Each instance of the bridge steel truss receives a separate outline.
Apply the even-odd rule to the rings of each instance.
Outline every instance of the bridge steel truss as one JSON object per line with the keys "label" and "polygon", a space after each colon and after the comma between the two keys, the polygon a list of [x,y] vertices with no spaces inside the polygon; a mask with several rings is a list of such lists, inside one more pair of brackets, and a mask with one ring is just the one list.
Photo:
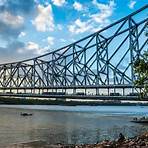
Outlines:
{"label": "bridge steel truss", "polygon": [[65,91],[71,88],[75,94],[77,89],[84,89],[85,91],[88,89],[95,89],[97,94],[101,93],[100,90],[107,89],[108,94],[112,88],[114,93],[118,89],[123,89],[123,95],[125,88],[130,89],[130,91],[134,91],[133,83],[136,78],[135,74],[134,76],[133,64],[136,59],[143,57],[143,52],[148,50],[147,47],[148,40],[145,35],[145,31],[148,24],[148,10],[148,5],[145,5],[144,7],[114,23],[104,28],[99,31],[69,45],[64,47],[41,56],[35,58],[13,63],[1,64],[0,67],[0,90],[4,92],[10,91],[25,92],[30,91],[36,93],[37,90],[41,93],[44,91],[56,90],[60,90]]}

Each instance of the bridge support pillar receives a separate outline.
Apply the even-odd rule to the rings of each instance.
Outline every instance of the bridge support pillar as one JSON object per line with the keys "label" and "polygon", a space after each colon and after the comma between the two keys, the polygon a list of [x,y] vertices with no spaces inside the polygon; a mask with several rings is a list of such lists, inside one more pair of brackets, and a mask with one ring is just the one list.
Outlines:
{"label": "bridge support pillar", "polygon": [[123,88],[123,96],[125,96],[125,88]]}
{"label": "bridge support pillar", "polygon": [[116,93],[116,88],[114,86],[114,93]]}
{"label": "bridge support pillar", "polygon": [[26,93],[26,89],[24,89],[24,93]]}
{"label": "bridge support pillar", "polygon": [[87,89],[85,87],[84,92],[85,96],[87,93]]}
{"label": "bridge support pillar", "polygon": [[108,87],[107,89],[108,93],[108,97],[110,94],[110,92]]}
{"label": "bridge support pillar", "polygon": [[96,94],[98,97],[99,93],[99,88],[96,88]]}
{"label": "bridge support pillar", "polygon": [[39,90],[39,95],[40,93],[40,88]]}
{"label": "bridge support pillar", "polygon": [[76,88],[73,89],[73,94],[76,94]]}

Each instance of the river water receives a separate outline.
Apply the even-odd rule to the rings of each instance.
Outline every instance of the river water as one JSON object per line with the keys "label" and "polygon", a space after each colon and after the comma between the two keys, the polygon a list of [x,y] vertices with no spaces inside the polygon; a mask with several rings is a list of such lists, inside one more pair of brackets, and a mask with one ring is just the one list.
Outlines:
{"label": "river water", "polygon": [[[35,106],[27,105],[0,105],[0,146],[15,143],[25,142],[35,140],[42,140],[52,144],[61,143],[71,144],[90,143],[94,143],[101,140],[106,139],[114,139],[118,138],[119,133],[121,132],[127,137],[131,137],[143,132],[148,131],[148,125],[144,124],[136,124],[129,121],[134,117],[139,116],[144,116],[148,115],[148,106],[59,106],[33,105]],[[24,117],[20,116],[21,112],[33,113],[33,116]]]}

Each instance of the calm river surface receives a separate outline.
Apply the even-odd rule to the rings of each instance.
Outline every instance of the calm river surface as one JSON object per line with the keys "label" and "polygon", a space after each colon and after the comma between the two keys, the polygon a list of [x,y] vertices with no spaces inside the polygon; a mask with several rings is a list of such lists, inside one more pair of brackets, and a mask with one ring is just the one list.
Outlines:
{"label": "calm river surface", "polygon": [[[129,121],[136,116],[143,116],[148,115],[148,106],[49,106],[43,105],[45,106],[37,105],[32,106],[30,105],[0,105],[0,146],[20,142],[25,142],[35,140],[42,140],[46,141],[51,144],[60,143],[67,143],[71,144],[82,143],[94,143],[101,140],[106,139],[116,139],[121,131],[126,137],[131,137],[141,132],[148,131],[148,125],[137,124]],[[24,117],[20,116],[20,112],[26,112],[33,113],[33,116]]]}

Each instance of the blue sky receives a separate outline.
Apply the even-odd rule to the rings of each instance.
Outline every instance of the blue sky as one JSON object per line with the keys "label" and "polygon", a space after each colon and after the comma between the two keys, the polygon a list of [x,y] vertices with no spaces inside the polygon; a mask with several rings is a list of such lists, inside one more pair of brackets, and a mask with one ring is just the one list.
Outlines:
{"label": "blue sky", "polygon": [[127,15],[143,6],[147,4],[147,0],[76,0],[78,1],[72,0],[0,0],[0,63],[10,62],[17,61],[41,55],[51,51],[59,48],[65,45],[73,42],[100,29],[117,20]]}

